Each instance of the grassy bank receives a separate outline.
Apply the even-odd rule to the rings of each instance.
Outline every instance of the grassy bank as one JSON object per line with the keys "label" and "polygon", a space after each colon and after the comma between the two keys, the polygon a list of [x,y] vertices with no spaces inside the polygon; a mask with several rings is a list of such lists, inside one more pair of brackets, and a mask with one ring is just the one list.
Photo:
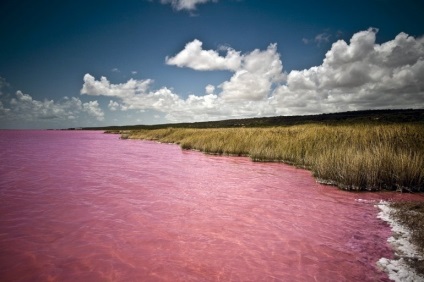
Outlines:
{"label": "grassy bank", "polygon": [[387,124],[383,125],[369,124],[337,125],[305,124],[285,127],[249,128],[218,128],[208,129],[174,128],[126,131],[128,138],[155,140],[162,142],[177,143],[184,149],[196,149],[207,153],[250,156],[254,161],[280,161],[307,168],[313,172],[314,176],[323,182],[330,183],[347,190],[404,190],[418,192],[424,192],[424,124]]}

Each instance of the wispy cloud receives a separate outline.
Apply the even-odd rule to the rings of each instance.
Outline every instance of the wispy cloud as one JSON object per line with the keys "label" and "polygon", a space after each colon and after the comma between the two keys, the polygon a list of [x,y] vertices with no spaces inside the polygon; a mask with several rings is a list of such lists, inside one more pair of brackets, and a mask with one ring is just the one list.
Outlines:
{"label": "wispy cloud", "polygon": [[0,96],[3,95],[3,89],[6,88],[10,87],[10,85],[4,78],[0,76]]}
{"label": "wispy cloud", "polygon": [[325,32],[323,33],[321,33],[315,36],[314,40],[317,44],[319,46],[323,43],[328,43],[331,37],[331,35]]}
{"label": "wispy cloud", "polygon": [[200,4],[204,4],[208,2],[218,2],[218,0],[160,0],[160,3],[165,4],[171,4],[174,9],[178,11],[185,10],[191,11],[196,10],[196,6]]}
{"label": "wispy cloud", "polygon": [[309,44],[314,43],[319,47],[321,46],[321,44],[330,42],[330,37],[331,39],[332,35],[326,32],[322,32],[324,33],[317,34],[314,38],[305,38],[307,37],[302,38],[302,42],[305,44]]}

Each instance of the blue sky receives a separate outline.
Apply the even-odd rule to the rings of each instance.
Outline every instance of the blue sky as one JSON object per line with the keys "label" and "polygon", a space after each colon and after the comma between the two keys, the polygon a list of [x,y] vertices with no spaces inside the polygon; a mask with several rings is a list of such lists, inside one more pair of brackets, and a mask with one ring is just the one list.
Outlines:
{"label": "blue sky", "polygon": [[424,108],[424,32],[423,1],[368,0],[361,1],[202,0],[56,1],[13,1],[5,0],[0,6],[0,128],[65,128],[69,127],[138,124],[151,124],[281,115],[297,115],[368,109],[403,108]]}

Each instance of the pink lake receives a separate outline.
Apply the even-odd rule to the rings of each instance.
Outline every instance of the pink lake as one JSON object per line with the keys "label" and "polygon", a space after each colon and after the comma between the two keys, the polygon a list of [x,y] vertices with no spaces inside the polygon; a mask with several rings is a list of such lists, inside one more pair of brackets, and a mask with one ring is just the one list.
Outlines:
{"label": "pink lake", "polygon": [[0,281],[388,281],[387,275],[375,266],[380,257],[392,258],[394,253],[386,241],[391,233],[387,224],[376,218],[378,211],[374,204],[380,200],[399,199],[409,196],[395,193],[353,193],[318,184],[308,171],[277,163],[254,163],[249,158],[213,156],[191,151],[183,151],[176,145],[134,140],[118,140],[119,136],[87,131],[0,131]]}

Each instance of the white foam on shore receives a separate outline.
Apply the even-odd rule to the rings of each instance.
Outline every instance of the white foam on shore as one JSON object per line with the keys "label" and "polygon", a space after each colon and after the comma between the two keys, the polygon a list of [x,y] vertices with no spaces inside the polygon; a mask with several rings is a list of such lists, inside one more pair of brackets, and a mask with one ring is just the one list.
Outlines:
{"label": "white foam on shore", "polygon": [[377,263],[378,266],[388,274],[390,279],[396,281],[424,281],[424,277],[419,275],[406,263],[405,259],[410,258],[423,259],[423,256],[419,254],[415,246],[410,241],[410,231],[404,226],[395,221],[391,214],[392,209],[387,202],[382,201],[376,205],[380,210],[380,211],[377,217],[384,221],[388,222],[392,230],[393,235],[387,239],[388,241],[394,249],[395,253],[395,259],[381,258]]}
{"label": "white foam on shore", "polygon": [[358,198],[360,199],[355,199],[356,202],[368,204],[375,204],[376,202],[376,200],[372,200],[362,199]]}

